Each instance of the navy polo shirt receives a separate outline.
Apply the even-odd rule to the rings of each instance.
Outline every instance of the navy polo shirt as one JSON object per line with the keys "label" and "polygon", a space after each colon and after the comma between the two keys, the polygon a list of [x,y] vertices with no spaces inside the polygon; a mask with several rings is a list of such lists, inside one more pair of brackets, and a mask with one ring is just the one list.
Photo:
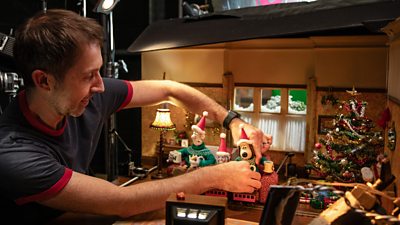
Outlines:
{"label": "navy polo shirt", "polygon": [[57,130],[51,129],[35,117],[27,105],[25,92],[21,91],[13,101],[7,107],[0,118],[0,207],[0,220],[12,222],[16,224],[20,223],[31,224],[40,224],[60,214],[61,212],[36,203],[36,201],[50,198],[62,190],[69,181],[72,175],[72,171],[83,173],[88,173],[90,163],[93,157],[99,141],[103,125],[108,119],[110,115],[126,106],[132,98],[133,90],[129,82],[121,80],[104,78],[105,92],[94,94],[83,114],[78,117],[66,117],[61,128]]}

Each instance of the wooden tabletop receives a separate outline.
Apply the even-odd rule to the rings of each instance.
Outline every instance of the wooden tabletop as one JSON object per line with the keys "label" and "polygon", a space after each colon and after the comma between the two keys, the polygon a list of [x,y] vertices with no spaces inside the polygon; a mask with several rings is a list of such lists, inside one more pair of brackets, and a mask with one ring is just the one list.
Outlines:
{"label": "wooden tabletop", "polygon": [[[152,224],[163,225],[165,224],[165,209],[159,210],[141,214],[125,219],[109,216],[103,216],[74,213],[66,213],[47,225],[76,225],[74,224],[86,225],[148,225]],[[255,207],[245,206],[243,207],[237,207],[233,209],[230,208],[226,209],[226,217],[225,224],[230,225],[236,224],[239,225],[247,225],[258,224],[262,213],[262,207]],[[294,220],[296,225],[305,225],[310,223],[314,217],[318,215],[317,211],[306,204],[299,204]]]}
{"label": "wooden tabletop", "polygon": [[[87,214],[73,213],[66,213],[48,224],[49,225],[73,225],[77,224],[84,225],[137,225],[148,225],[152,224],[157,225],[165,225],[165,209],[161,210],[153,211],[141,214],[125,219],[113,216],[103,216]],[[262,214],[263,206],[261,205],[232,205],[230,203],[225,212],[226,217],[225,224],[230,225],[245,225],[258,224]],[[317,216],[320,211],[312,208],[309,204],[299,204],[297,210],[294,220],[296,225],[302,225],[309,224],[313,218]],[[120,177],[117,181],[113,182],[117,185],[124,184],[130,179],[126,177]],[[142,181],[135,181],[134,184]]]}

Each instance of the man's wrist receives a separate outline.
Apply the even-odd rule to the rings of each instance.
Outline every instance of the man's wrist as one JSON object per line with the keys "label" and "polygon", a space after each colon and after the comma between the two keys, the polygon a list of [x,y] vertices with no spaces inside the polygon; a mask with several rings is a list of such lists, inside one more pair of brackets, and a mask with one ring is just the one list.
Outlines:
{"label": "man's wrist", "polygon": [[223,127],[228,130],[230,130],[230,125],[233,119],[234,120],[235,118],[240,119],[241,115],[237,112],[232,110],[230,110],[229,109],[228,114],[225,118],[223,122]]}

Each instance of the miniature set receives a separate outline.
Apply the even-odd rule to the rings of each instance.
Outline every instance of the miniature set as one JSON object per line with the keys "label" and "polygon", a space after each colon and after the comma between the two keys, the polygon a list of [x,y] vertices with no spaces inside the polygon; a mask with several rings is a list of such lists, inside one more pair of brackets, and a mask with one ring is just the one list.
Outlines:
{"label": "miniature set", "polygon": [[218,151],[214,152],[206,147],[204,142],[206,135],[205,128],[206,118],[208,114],[205,110],[198,124],[191,127],[192,131],[191,140],[192,138],[192,144],[188,147],[177,150],[171,151],[167,160],[170,164],[167,169],[167,173],[172,176],[179,175],[196,169],[200,167],[209,166],[220,163],[225,163],[230,161],[233,159],[237,161],[243,160],[248,162],[252,170],[260,173],[262,186],[259,190],[256,190],[252,193],[228,193],[222,190],[212,190],[205,193],[205,195],[227,197],[233,201],[251,203],[265,203],[268,193],[269,186],[278,184],[278,176],[274,169],[274,165],[272,161],[268,160],[266,156],[263,156],[258,166],[255,162],[255,154],[252,141],[248,137],[242,125],[240,126],[241,134],[239,141],[236,143],[237,147],[238,156],[234,157],[235,154],[233,154],[227,150],[225,133],[220,133],[220,143]]}

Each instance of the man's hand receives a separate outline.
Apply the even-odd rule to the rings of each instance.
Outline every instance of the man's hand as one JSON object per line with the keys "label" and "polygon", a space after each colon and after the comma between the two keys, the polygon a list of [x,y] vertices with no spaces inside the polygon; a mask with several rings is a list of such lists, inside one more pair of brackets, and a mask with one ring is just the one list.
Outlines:
{"label": "man's hand", "polygon": [[230,162],[208,167],[203,167],[211,170],[214,175],[214,182],[216,182],[216,188],[224,190],[231,192],[242,192],[251,193],[255,190],[260,188],[261,184],[260,180],[261,176],[260,173],[256,172],[250,170],[250,164],[245,161],[230,161]]}

